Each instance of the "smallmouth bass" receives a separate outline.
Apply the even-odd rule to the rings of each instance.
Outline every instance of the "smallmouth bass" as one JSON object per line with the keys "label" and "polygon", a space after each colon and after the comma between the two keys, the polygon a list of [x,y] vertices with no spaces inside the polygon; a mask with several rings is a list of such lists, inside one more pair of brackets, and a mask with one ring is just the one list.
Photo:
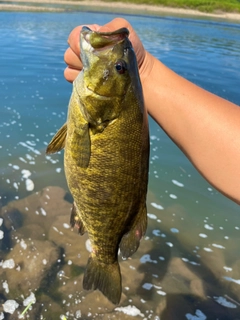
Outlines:
{"label": "smallmouth bass", "polygon": [[87,290],[98,289],[114,304],[119,304],[122,290],[120,269],[118,261],[118,253],[119,247],[123,257],[128,258],[138,249],[140,241],[147,228],[147,220],[146,199],[148,179],[149,153],[149,137],[147,113],[144,104],[136,57],[128,36],[130,32],[125,28],[120,29],[113,32],[99,32],[93,31],[87,27],[83,27],[80,36],[81,59],[83,64],[83,69],[73,83],[73,90],[69,104],[67,121],[53,138],[47,148],[47,153],[54,153],[64,148],[64,165],[67,182],[74,201],[70,221],[72,226],[76,225],[81,235],[87,232],[91,242],[92,250],[86,268],[83,280],[83,288]]}

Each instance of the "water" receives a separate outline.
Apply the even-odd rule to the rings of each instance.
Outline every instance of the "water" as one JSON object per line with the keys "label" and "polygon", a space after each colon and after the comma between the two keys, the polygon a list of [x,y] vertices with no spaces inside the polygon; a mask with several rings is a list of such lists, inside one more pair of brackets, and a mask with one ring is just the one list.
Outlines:
{"label": "water", "polygon": [[[37,312],[39,319],[59,319],[65,315],[70,319],[84,318],[93,319],[132,318],[129,313],[140,319],[238,319],[240,312],[240,271],[239,245],[240,229],[239,206],[220,194],[204,180],[182,153],[158,126],[150,119],[151,150],[150,163],[150,176],[148,200],[149,227],[138,251],[130,260],[121,262],[124,298],[118,310],[106,302],[99,293],[87,294],[74,288],[75,276],[82,275],[86,261],[79,267],[65,250],[64,259],[60,256],[57,267],[44,278],[48,282],[38,290],[32,285],[22,298],[11,290],[11,282],[5,272],[9,268],[11,254],[14,250],[14,238],[22,251],[30,247],[29,233],[40,256],[40,240],[51,241],[45,248],[51,248],[53,239],[52,232],[61,234],[63,244],[72,237],[74,243],[77,236],[68,229],[68,211],[65,217],[59,216],[60,207],[55,207],[48,195],[49,189],[45,189],[47,203],[53,207],[51,216],[40,206],[26,219],[18,222],[16,211],[13,215],[15,231],[3,229],[3,219],[0,220],[3,230],[0,234],[1,259],[5,261],[8,267],[0,272],[0,298],[3,302],[10,297],[21,304],[33,290],[39,303],[33,305],[32,312]],[[76,25],[94,23],[103,24],[114,18],[113,14],[78,12],[74,13],[0,13],[0,41],[1,45],[0,74],[0,130],[1,176],[0,191],[2,207],[11,204],[13,200],[20,200],[16,206],[27,213],[37,200],[24,200],[26,196],[33,195],[50,185],[67,189],[63,168],[63,154],[45,156],[45,149],[53,134],[65,122],[71,87],[63,78],[64,63],[63,56],[67,46],[67,36]],[[206,89],[240,105],[239,85],[240,73],[240,26],[234,23],[165,17],[159,18],[128,15],[127,19],[131,22],[148,50],[176,72]],[[74,251],[73,256],[79,254],[84,255],[86,236],[77,240],[85,245],[80,253]],[[48,255],[41,257],[41,265],[47,265]],[[37,224],[39,229],[35,238],[32,231]],[[58,227],[57,221],[61,221],[62,231]]]}

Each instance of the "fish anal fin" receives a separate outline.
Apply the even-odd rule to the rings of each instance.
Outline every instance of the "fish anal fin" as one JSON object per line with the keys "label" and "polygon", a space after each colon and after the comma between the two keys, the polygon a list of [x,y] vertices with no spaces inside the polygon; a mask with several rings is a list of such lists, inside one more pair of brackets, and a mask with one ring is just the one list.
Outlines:
{"label": "fish anal fin", "polygon": [[98,290],[102,292],[104,296],[115,305],[119,303],[121,298],[122,289],[120,268],[118,262],[111,264],[106,264],[101,262],[94,256],[90,255],[86,268],[84,275],[83,282],[83,288],[86,290]]}
{"label": "fish anal fin", "polygon": [[76,206],[75,202],[74,202],[72,207],[70,219],[70,224],[72,228],[76,226],[80,235],[83,235],[86,231],[86,230],[82,221],[78,212],[78,210]]}
{"label": "fish anal fin", "polygon": [[58,131],[54,136],[50,142],[46,150],[46,153],[49,154],[55,153],[61,150],[65,147],[65,143],[67,132],[67,123],[65,123]]}
{"label": "fish anal fin", "polygon": [[124,235],[121,240],[120,245],[120,249],[121,253],[124,258],[128,258],[129,257],[136,252],[139,246],[141,238],[143,237],[146,231],[147,227],[147,212],[146,205],[144,205],[140,210],[137,216],[136,217],[134,222],[129,232],[125,234]]}
{"label": "fish anal fin", "polygon": [[88,123],[87,123],[78,128],[75,128],[74,131],[73,137],[71,143],[72,154],[78,166],[83,168],[87,168],[90,160],[91,150],[91,144],[89,132],[89,127]]}

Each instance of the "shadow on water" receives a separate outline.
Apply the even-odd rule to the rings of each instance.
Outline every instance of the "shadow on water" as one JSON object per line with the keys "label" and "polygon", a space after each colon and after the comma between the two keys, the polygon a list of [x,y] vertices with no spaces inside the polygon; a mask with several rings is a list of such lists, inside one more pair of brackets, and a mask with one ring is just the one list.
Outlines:
{"label": "shadow on water", "polygon": [[[203,320],[207,319],[212,320],[240,320],[240,308],[239,297],[230,288],[226,288],[226,283],[215,275],[209,267],[200,259],[198,265],[193,265],[182,261],[179,255],[172,255],[170,247],[166,247],[166,245],[158,243],[156,247],[146,253],[150,257],[151,262],[146,262],[138,267],[138,271],[145,275],[137,290],[137,294],[149,303],[157,305],[155,312],[155,316],[159,316],[161,320],[187,319],[194,320],[199,319]],[[178,243],[176,251],[180,252],[182,257],[192,256],[192,253]],[[161,296],[162,292],[160,290],[160,295],[156,297],[154,288],[161,288],[163,285],[168,294]],[[159,256],[164,256],[165,260],[160,263],[153,263],[159,260]],[[146,284],[150,285],[146,291]],[[153,280],[153,275],[156,278]],[[193,293],[195,290],[196,294]]]}

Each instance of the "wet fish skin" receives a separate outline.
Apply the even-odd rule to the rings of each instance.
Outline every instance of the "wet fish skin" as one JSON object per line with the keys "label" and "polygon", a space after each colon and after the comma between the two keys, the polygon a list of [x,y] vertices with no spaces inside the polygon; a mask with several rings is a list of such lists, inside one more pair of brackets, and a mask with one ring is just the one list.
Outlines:
{"label": "wet fish skin", "polygon": [[142,91],[135,54],[128,38],[128,30],[124,28],[111,33],[95,32],[84,26],[80,36],[81,56],[84,69],[75,80],[69,106],[67,122],[54,137],[47,148],[47,153],[55,152],[65,147],[64,160],[65,172],[69,188],[74,199],[71,221],[71,225],[78,225],[80,235],[87,231],[92,245],[92,252],[89,258],[83,280],[83,289],[99,289],[109,300],[115,304],[119,303],[121,296],[121,275],[118,260],[118,252],[119,246],[123,257],[129,257],[137,250],[140,240],[146,231],[147,223],[146,198],[148,179],[149,147],[149,141],[147,113],[144,107]]}

